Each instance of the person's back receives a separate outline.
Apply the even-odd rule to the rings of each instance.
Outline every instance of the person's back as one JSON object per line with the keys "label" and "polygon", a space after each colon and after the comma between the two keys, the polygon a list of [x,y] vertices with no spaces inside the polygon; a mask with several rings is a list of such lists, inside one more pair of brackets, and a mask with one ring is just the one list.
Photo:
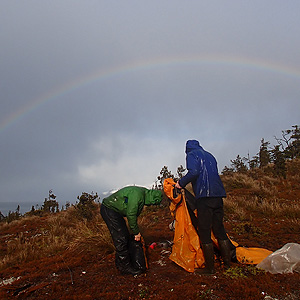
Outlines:
{"label": "person's back", "polygon": [[186,144],[186,163],[188,172],[179,182],[180,186],[185,186],[188,182],[192,183],[194,192],[197,199],[205,197],[226,197],[226,193],[222,182],[218,173],[217,162],[215,158],[212,154],[205,150],[201,147],[198,141],[194,140],[189,140]]}
{"label": "person's back", "polygon": [[215,158],[212,154],[207,151],[203,150],[204,154],[203,168],[204,166],[205,170],[202,171],[206,174],[209,186],[208,186],[206,195],[202,195],[205,197],[226,197],[226,193],[222,182],[218,172],[217,162]]}

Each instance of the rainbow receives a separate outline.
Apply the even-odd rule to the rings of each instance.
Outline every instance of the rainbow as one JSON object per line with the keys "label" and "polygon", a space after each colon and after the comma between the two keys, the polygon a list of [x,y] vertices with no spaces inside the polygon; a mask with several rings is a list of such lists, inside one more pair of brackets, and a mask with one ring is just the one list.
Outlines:
{"label": "rainbow", "polygon": [[131,72],[145,71],[162,67],[186,65],[190,64],[195,65],[214,65],[249,68],[250,69],[255,69],[259,71],[265,71],[277,73],[288,76],[300,78],[300,70],[276,63],[242,57],[234,57],[209,55],[203,56],[190,56],[186,57],[182,56],[177,56],[165,58],[158,58],[146,60],[134,61],[125,64],[98,70],[88,75],[83,78],[79,78],[64,84],[58,87],[54,90],[50,91],[31,101],[9,115],[0,122],[0,132],[1,132],[20,119],[38,108],[45,103],[51,101],[60,96],[62,96],[79,88],[82,88],[92,83],[97,81],[109,79],[115,76],[119,76]]}

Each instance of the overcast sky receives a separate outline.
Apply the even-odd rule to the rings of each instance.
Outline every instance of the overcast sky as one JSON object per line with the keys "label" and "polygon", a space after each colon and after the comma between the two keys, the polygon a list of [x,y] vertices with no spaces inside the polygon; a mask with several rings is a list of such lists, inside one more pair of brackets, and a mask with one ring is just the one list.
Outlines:
{"label": "overcast sky", "polygon": [[0,122],[0,202],[12,202],[41,204],[51,188],[60,203],[73,202],[83,192],[95,192],[99,194],[131,184],[151,186],[165,164],[174,174],[179,164],[185,166],[185,141],[196,138],[204,148],[216,156],[220,171],[238,155],[252,157],[257,154],[262,137],[275,145],[274,136],[281,136],[281,131],[300,123],[300,2],[295,0],[243,1],[175,1],[125,1],[77,0],[25,1],[1,0],[0,5],[0,91],[1,99]]}

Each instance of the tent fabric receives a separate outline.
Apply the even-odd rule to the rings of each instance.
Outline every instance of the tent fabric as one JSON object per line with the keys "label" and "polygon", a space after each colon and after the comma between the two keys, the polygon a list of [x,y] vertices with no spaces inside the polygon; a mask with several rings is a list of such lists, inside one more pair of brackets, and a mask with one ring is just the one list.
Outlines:
{"label": "tent fabric", "polygon": [[287,243],[281,248],[277,250],[260,262],[257,267],[273,274],[281,273],[279,274],[286,274],[296,272],[300,273],[300,244],[294,243]]}
{"label": "tent fabric", "polygon": [[[195,268],[200,268],[204,267],[204,258],[200,243],[200,240],[196,230],[192,223],[185,199],[184,191],[178,194],[174,193],[175,183],[171,177],[164,180],[164,191],[167,197],[171,200],[170,207],[171,214],[175,219],[175,229],[172,252],[169,258],[188,272],[194,272]],[[236,247],[236,258],[240,263],[251,264],[258,264],[269,255],[273,252],[262,248],[252,248],[240,247],[239,244],[231,240],[232,244]],[[211,237],[214,244],[215,248],[219,249],[218,242],[212,233]]]}
{"label": "tent fabric", "polygon": [[250,248],[238,246],[236,249],[236,257],[239,262],[245,264],[252,264],[256,265],[258,264],[267,257],[274,252],[271,251],[263,248],[253,248],[255,247]]}
{"label": "tent fabric", "polygon": [[202,266],[204,262],[203,252],[200,246],[199,238],[191,222],[191,219],[188,213],[185,200],[183,200],[176,210],[175,219],[176,220],[175,225],[174,241],[171,254],[169,258],[177,264],[189,272],[194,272],[194,269]]}

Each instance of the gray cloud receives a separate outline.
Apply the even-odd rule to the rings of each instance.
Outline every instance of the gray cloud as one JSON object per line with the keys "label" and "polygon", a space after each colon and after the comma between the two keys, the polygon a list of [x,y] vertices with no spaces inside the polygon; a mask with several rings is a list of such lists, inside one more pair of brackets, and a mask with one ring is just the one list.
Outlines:
{"label": "gray cloud", "polygon": [[0,115],[1,176],[0,185],[0,202],[41,203],[52,188],[61,203],[72,202],[84,191],[96,191],[100,193],[129,184],[151,185],[162,167],[167,164],[174,174],[178,166],[185,163],[184,148],[186,139],[197,138],[205,148],[217,156],[220,170],[239,154],[253,156],[258,152],[261,138],[275,143],[273,136],[299,122],[300,70],[299,52],[300,48],[298,4],[275,1],[228,2],[212,1],[208,3],[196,1],[185,3],[174,1],[143,3],[137,0],[131,3],[116,1],[50,1],[1,1],[0,36],[1,40],[0,63],[1,110]]}

